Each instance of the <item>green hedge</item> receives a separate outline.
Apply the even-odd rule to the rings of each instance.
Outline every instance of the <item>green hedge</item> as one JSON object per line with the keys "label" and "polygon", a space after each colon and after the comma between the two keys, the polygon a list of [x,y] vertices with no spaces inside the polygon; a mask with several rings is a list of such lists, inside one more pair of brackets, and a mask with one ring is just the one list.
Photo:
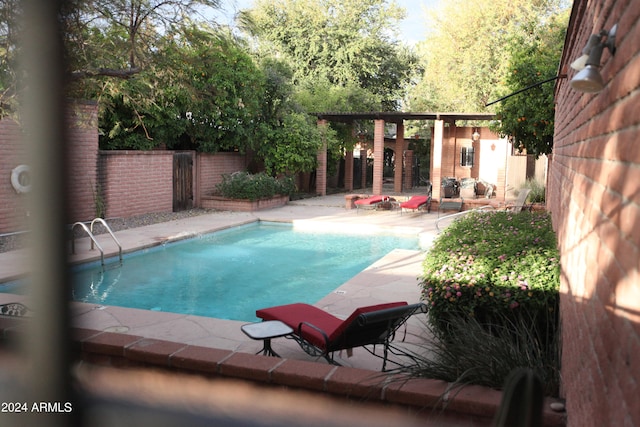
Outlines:
{"label": "green hedge", "polygon": [[547,213],[472,212],[454,222],[438,236],[425,258],[423,275],[421,279],[423,298],[430,308],[426,327],[434,337],[423,344],[424,350],[412,355],[413,363],[400,369],[412,376],[435,378],[458,384],[472,383],[499,388],[513,369],[530,368],[543,382],[545,395],[557,395],[559,386],[558,313],[559,291],[559,255],[550,217]]}
{"label": "green hedge", "polygon": [[236,172],[232,174],[224,174],[222,182],[216,186],[217,194],[227,198],[256,200],[272,198],[276,195],[291,195],[295,190],[295,184],[293,178],[289,177],[277,178],[272,177],[264,173],[252,174],[245,172]]}
{"label": "green hedge", "polygon": [[473,212],[454,222],[437,238],[425,259],[422,280],[423,297],[430,306],[430,316],[435,322],[451,313],[461,313],[484,318],[491,317],[494,312],[508,313],[519,310],[538,312],[552,311],[556,309],[559,289],[559,257],[555,234],[552,229],[550,217],[547,213]]}

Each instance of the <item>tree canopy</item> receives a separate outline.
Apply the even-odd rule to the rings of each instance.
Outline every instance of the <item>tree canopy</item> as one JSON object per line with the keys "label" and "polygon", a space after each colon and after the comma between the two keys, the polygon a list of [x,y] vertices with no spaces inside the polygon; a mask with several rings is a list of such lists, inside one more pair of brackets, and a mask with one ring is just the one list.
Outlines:
{"label": "tree canopy", "polygon": [[[449,0],[426,19],[432,30],[416,49],[403,44],[398,37],[398,25],[406,12],[393,0],[256,0],[252,8],[239,13],[240,36],[216,24],[202,12],[220,6],[220,0],[68,0],[60,14],[70,83],[68,96],[99,100],[100,147],[106,149],[150,149],[160,145],[211,152],[222,150],[253,150],[271,174],[313,170],[316,151],[323,140],[333,155],[340,156],[353,145],[352,130],[343,125],[332,124],[330,129],[319,130],[310,112],[387,110],[481,112],[485,104],[555,72],[566,20],[555,19],[567,0],[513,0],[505,3],[488,0]],[[523,96],[513,97],[489,109],[499,113],[501,120],[494,128],[534,154],[550,152],[553,123],[552,96],[544,86]],[[20,52],[20,0],[0,2],[0,108],[3,115],[16,110],[16,94],[27,77],[17,71],[16,60]]]}
{"label": "tree canopy", "polygon": [[[257,0],[252,9],[244,11],[241,18],[244,30],[256,39],[261,51],[283,58],[289,63],[293,72],[293,84],[305,91],[304,99],[311,100],[314,94],[329,90],[338,107],[350,104],[352,91],[362,90],[370,94],[364,98],[377,104],[377,109],[397,109],[399,100],[404,97],[407,84],[416,70],[417,59],[411,51],[398,42],[394,30],[405,13],[396,3],[382,0]],[[325,102],[320,106],[336,110]],[[349,105],[349,109],[353,110],[355,105]]]}
{"label": "tree canopy", "polygon": [[551,16],[549,20],[541,25],[532,28],[527,32],[522,32],[516,35],[510,44],[509,74],[506,79],[506,90],[512,93],[534,86],[522,92],[504,99],[496,108],[497,122],[491,127],[503,137],[509,137],[515,148],[537,157],[543,154],[550,154],[553,146],[554,122],[555,111],[554,102],[553,81],[538,85],[538,83],[555,77],[557,72],[568,20],[568,10],[567,13]]}
{"label": "tree canopy", "polygon": [[562,0],[514,0],[508,1],[480,0],[448,0],[441,8],[430,11],[429,18],[433,29],[418,46],[424,72],[421,80],[411,92],[410,101],[411,111],[485,112],[485,104],[500,97],[506,89],[506,79],[509,74],[510,52],[509,48],[518,34],[527,33],[551,16],[562,10]]}

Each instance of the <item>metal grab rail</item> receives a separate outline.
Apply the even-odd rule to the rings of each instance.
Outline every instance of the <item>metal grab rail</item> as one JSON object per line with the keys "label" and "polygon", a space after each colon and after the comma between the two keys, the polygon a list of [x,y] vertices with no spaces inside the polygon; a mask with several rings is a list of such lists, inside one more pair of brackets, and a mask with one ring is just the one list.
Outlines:
{"label": "metal grab rail", "polygon": [[451,219],[452,218],[465,215],[471,212],[482,210],[492,209],[496,209],[493,206],[489,205],[485,205],[470,210],[459,212],[441,217],[437,219],[435,224],[437,232],[440,233],[441,231],[439,227],[439,224],[441,220]]}
{"label": "metal grab rail", "polygon": [[95,222],[98,222],[102,224],[111,236],[117,245],[119,249],[119,259],[121,263],[122,261],[122,247],[120,243],[116,237],[115,236],[113,232],[104,219],[98,217],[93,220],[90,225],[90,230],[92,234],[93,230],[93,226]]}
{"label": "metal grab rail", "polygon": [[101,255],[101,263],[104,267],[104,251],[95,238],[95,237],[86,225],[82,222],[77,222],[73,224],[71,231],[72,236],[71,245],[71,253],[75,255],[75,235],[74,231],[76,226],[80,225],[88,235],[91,239],[92,242],[91,247],[92,251],[94,248],[94,243],[96,247],[97,246],[100,251]]}

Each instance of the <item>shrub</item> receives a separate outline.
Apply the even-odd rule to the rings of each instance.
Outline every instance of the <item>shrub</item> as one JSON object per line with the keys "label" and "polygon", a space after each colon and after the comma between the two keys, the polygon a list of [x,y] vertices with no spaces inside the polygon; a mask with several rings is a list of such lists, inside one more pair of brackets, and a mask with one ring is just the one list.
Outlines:
{"label": "shrub", "polygon": [[224,174],[222,181],[216,187],[217,193],[224,197],[235,199],[247,199],[252,200],[267,199],[279,195],[291,195],[295,190],[295,185],[292,177],[284,177],[280,179],[275,178],[263,173],[253,175],[246,172],[237,172],[232,174]]}
{"label": "shrub", "polygon": [[[533,213],[487,212],[471,212],[451,224],[435,241],[423,263],[424,271],[421,280],[423,298],[429,306],[429,326],[436,338],[436,349],[430,348],[431,359],[415,358],[419,363],[408,369],[427,371],[426,375],[434,375],[444,371],[438,378],[450,381],[456,380],[500,387],[509,371],[522,366],[534,369],[553,389],[557,387],[558,357],[557,352],[559,284],[559,254],[556,248],[556,240],[548,213]],[[455,367],[446,367],[456,361]]]}
{"label": "shrub", "polygon": [[551,227],[550,217],[547,213],[473,212],[454,222],[436,240],[423,262],[424,272],[422,278],[423,296],[430,306],[430,316],[435,320],[445,317],[448,312],[463,312],[473,316],[487,316],[494,312],[507,313],[517,309],[524,309],[536,311],[553,309],[556,305],[559,286],[559,256],[556,246],[555,235]]}
{"label": "shrub", "polygon": [[525,181],[521,188],[526,188],[530,190],[530,192],[527,198],[530,203],[541,203],[545,202],[545,192],[546,190],[544,185],[535,179],[530,178]]}
{"label": "shrub", "polygon": [[[545,396],[559,396],[559,356],[557,335],[552,336],[550,340],[541,341],[530,325],[532,320],[524,316],[502,317],[498,314],[498,324],[489,331],[483,323],[472,317],[461,317],[452,322],[448,327],[449,334],[447,339],[437,339],[425,340],[412,351],[403,348],[398,353],[408,357],[411,362],[403,365],[396,371],[414,378],[424,378],[439,379],[457,385],[474,384],[500,389],[511,372],[520,368],[530,369],[542,382]],[[426,324],[425,328],[433,335],[438,335],[431,324]]]}

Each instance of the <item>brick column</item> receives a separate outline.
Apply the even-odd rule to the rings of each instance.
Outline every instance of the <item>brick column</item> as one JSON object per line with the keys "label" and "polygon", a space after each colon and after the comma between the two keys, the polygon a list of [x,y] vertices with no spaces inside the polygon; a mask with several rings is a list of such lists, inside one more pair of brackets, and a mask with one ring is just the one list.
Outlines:
{"label": "brick column", "polygon": [[401,193],[402,191],[403,164],[404,142],[404,126],[403,122],[399,122],[401,123],[397,123],[396,140],[395,149],[395,158],[394,181],[394,193]]}
{"label": "brick column", "polygon": [[381,195],[383,191],[383,178],[384,156],[384,128],[385,122],[381,119],[376,119],[374,122],[374,154],[373,177],[373,195]]}
{"label": "brick column", "polygon": [[414,154],[413,150],[406,150],[404,153],[404,162],[405,166],[404,171],[404,180],[405,184],[403,189],[406,190],[413,188],[413,181],[412,177],[413,169],[413,154]]}
{"label": "brick column", "polygon": [[[323,141],[322,145],[317,154],[316,184],[316,194],[323,196],[327,194],[327,145],[326,140],[323,135]],[[328,122],[323,119],[317,122],[318,127],[324,127],[328,126]]]}
{"label": "brick column", "polygon": [[435,120],[432,145],[431,169],[432,196],[434,200],[439,200],[440,198],[442,166],[443,137],[444,131],[444,120]]}
{"label": "brick column", "polygon": [[345,191],[352,191],[354,186],[353,182],[354,164],[353,150],[348,150],[345,154],[345,170],[344,185]]}

